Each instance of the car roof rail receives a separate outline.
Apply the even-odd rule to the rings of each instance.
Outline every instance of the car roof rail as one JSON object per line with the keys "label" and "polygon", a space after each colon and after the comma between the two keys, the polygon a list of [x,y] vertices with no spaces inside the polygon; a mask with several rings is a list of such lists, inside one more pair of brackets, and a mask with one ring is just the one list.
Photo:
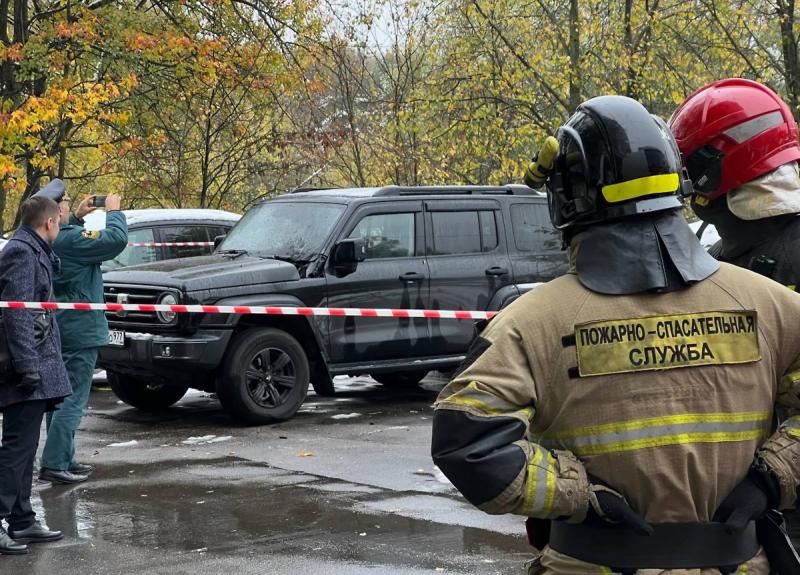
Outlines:
{"label": "car roof rail", "polygon": [[519,184],[508,184],[497,186],[400,186],[395,185],[385,186],[375,192],[374,197],[393,196],[422,195],[528,195],[539,196],[544,194],[527,186]]}
{"label": "car roof rail", "polygon": [[320,191],[333,189],[329,187],[299,187],[291,190],[288,193],[292,194],[297,193],[309,192],[314,191]]}

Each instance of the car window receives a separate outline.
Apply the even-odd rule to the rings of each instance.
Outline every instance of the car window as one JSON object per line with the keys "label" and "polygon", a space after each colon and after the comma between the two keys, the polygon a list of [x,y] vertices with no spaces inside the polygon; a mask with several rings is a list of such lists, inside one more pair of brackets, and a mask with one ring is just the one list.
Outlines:
{"label": "car window", "polygon": [[469,254],[493,251],[498,245],[497,229],[494,212],[489,210],[479,211],[467,211],[431,212],[433,243],[431,255],[446,255]]}
{"label": "car window", "polygon": [[[102,268],[104,272],[119,267],[150,263],[158,259],[157,252],[157,248],[152,247],[128,246],[118,255],[113,259],[103,263]],[[154,242],[154,232],[152,228],[141,228],[128,231],[128,241],[131,243],[149,243]]]}
{"label": "car window", "polygon": [[498,245],[497,224],[496,226],[495,211],[479,211],[481,230],[481,248],[483,252],[489,252],[494,250]]}
{"label": "car window", "polygon": [[209,241],[214,241],[216,237],[222,235],[226,235],[232,226],[215,225],[211,226],[207,226]]}
{"label": "car window", "polygon": [[[177,225],[175,226],[164,226],[160,228],[162,236],[164,242],[209,242],[207,227],[203,225]],[[200,246],[182,246],[178,247],[165,247],[166,259],[191,257],[207,254],[211,252],[213,248]]]}
{"label": "car window", "polygon": [[556,250],[560,249],[560,234],[551,224],[548,211],[543,204],[512,204],[511,211],[512,228],[516,246],[519,251],[539,252]]}
{"label": "car window", "polygon": [[365,240],[366,248],[366,259],[377,259],[386,258],[409,257],[414,255],[415,219],[414,213],[392,213],[388,214],[374,214],[366,216],[359,222],[351,233],[349,238],[361,238]]}

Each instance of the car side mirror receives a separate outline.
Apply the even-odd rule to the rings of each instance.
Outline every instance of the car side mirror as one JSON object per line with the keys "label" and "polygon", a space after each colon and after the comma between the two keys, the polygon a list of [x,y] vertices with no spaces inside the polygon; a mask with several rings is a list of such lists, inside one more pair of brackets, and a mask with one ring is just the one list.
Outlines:
{"label": "car side mirror", "polygon": [[216,249],[222,242],[227,236],[227,234],[221,234],[223,235],[219,235],[214,238],[214,248],[216,251]]}
{"label": "car side mirror", "polygon": [[333,251],[333,269],[338,277],[342,277],[356,271],[358,264],[366,259],[366,245],[364,240],[360,238],[351,238],[337,242]]}

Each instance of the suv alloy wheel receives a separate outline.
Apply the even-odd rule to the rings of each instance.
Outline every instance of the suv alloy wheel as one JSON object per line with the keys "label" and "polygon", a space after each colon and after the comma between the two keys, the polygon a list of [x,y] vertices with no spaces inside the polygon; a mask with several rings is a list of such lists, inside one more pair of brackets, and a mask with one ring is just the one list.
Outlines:
{"label": "suv alloy wheel", "polygon": [[310,372],[308,359],[302,347],[295,338],[282,330],[271,328],[257,328],[239,333],[231,343],[217,387],[217,394],[224,408],[245,423],[260,424],[287,420],[295,414],[305,399],[308,391]]}

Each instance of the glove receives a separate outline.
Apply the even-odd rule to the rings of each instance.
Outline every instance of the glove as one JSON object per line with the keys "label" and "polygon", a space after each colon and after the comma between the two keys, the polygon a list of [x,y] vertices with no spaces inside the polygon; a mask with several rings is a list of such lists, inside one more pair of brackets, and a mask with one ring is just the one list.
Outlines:
{"label": "glove", "polygon": [[731,492],[723,501],[713,516],[712,520],[718,522],[724,522],[728,527],[730,531],[738,531],[744,528],[749,521],[761,518],[769,508],[778,508],[780,500],[780,488],[777,481],[763,462],[758,457],[747,475]]}
{"label": "glove", "polygon": [[25,395],[30,395],[36,391],[41,385],[41,379],[38,373],[27,373],[25,374],[21,374],[20,379],[16,385],[16,390]]}
{"label": "glove", "polygon": [[653,534],[653,528],[643,517],[633,510],[622,495],[609,487],[597,478],[589,476],[590,486],[590,504],[587,516],[587,522],[601,522],[618,524],[631,529],[639,535],[649,535]]}

